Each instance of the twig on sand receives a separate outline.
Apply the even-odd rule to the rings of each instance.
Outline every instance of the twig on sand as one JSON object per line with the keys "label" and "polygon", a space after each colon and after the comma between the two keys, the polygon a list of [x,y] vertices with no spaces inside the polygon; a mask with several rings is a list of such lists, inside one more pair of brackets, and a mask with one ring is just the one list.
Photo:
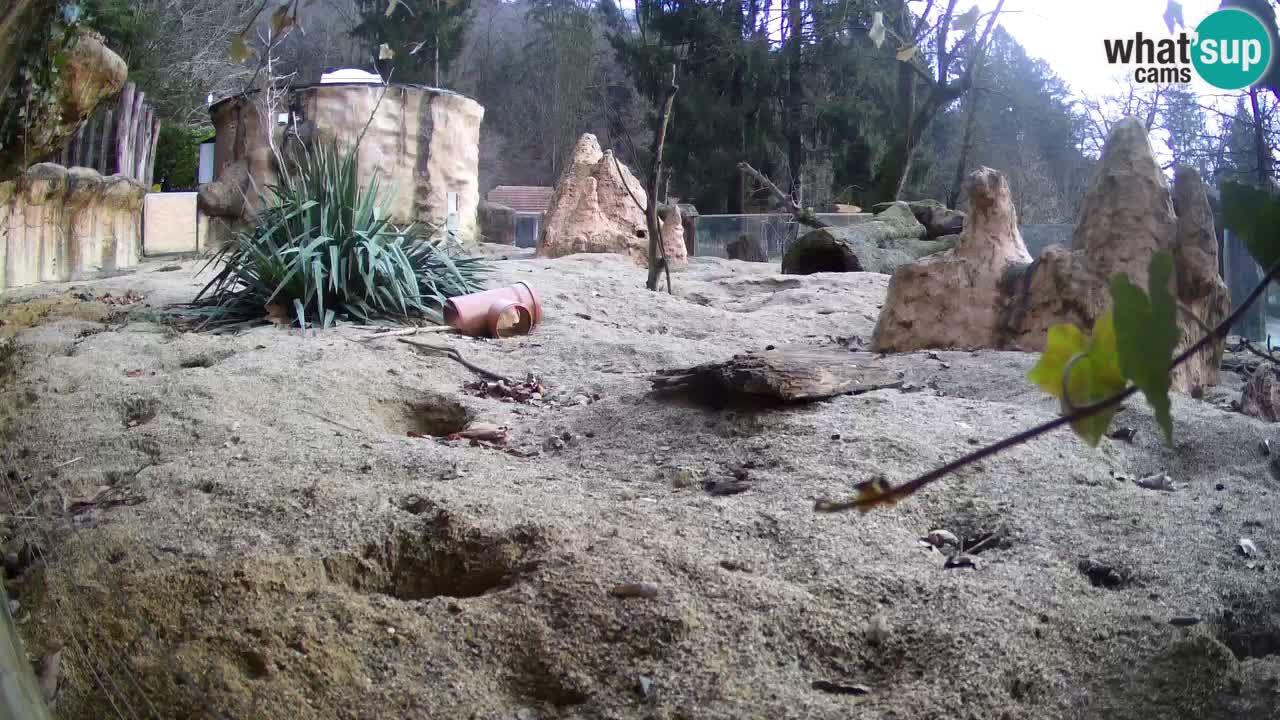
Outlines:
{"label": "twig on sand", "polygon": [[412,340],[408,338],[400,337],[398,341],[412,346],[424,352],[444,356],[454,360],[468,369],[482,376],[490,379],[504,382],[510,385],[516,382],[502,374],[483,368],[468,361],[462,357],[458,350],[447,345],[439,345]]}
{"label": "twig on sand", "polygon": [[363,330],[371,334],[355,339],[354,342],[365,343],[382,338],[411,336],[421,333],[428,333],[439,332],[443,333],[456,332],[455,328],[448,326],[437,326],[415,327],[400,329],[393,329],[389,327],[367,326],[355,326],[356,329]]}

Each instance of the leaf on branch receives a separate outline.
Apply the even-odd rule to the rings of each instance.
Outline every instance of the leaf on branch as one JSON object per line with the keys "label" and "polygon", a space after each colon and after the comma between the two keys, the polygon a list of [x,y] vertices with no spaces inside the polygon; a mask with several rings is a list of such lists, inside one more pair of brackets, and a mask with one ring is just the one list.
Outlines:
{"label": "leaf on branch", "polygon": [[1280,211],[1280,199],[1268,192],[1237,182],[1225,182],[1221,190],[1221,200],[1224,226],[1242,238],[1254,259],[1261,265],[1264,272],[1268,271],[1280,261]]}
{"label": "leaf on branch", "polygon": [[253,54],[253,52],[246,42],[243,34],[235,36],[232,40],[229,51],[230,58],[234,63],[241,64],[247,61]]}
{"label": "leaf on branch", "polygon": [[296,18],[289,14],[289,4],[278,6],[273,12],[271,22],[273,36],[279,36],[287,29],[296,23]]}
{"label": "leaf on branch", "polygon": [[896,55],[897,60],[901,62],[910,62],[916,54],[918,49],[915,45],[900,48]]}
{"label": "leaf on branch", "polygon": [[379,60],[391,60],[395,58],[395,53],[387,43],[383,43],[379,46],[378,57]]}
{"label": "leaf on branch", "polygon": [[1121,373],[1144,393],[1165,436],[1166,442],[1172,445],[1172,422],[1169,393],[1173,354],[1181,334],[1176,321],[1176,302],[1169,289],[1175,262],[1168,252],[1159,252],[1152,257],[1149,272],[1149,294],[1131,283],[1125,274],[1117,273],[1111,280]]}
{"label": "leaf on branch", "polygon": [[969,32],[976,28],[980,15],[979,7],[975,5],[963,14],[955,18],[952,25],[953,28],[963,33]]}
{"label": "leaf on branch", "polygon": [[893,506],[898,499],[891,495],[892,485],[884,478],[876,478],[872,480],[862,482],[855,486],[857,493],[855,502],[857,509],[861,512],[865,512],[880,506]]}
{"label": "leaf on branch", "polygon": [[[1051,327],[1048,332],[1046,348],[1039,361],[1029,374],[1029,379],[1061,402],[1064,415],[1075,410],[1104,400],[1123,390],[1126,384],[1118,363],[1116,333],[1112,313],[1108,312],[1096,321],[1091,338],[1073,324],[1062,324]],[[1106,431],[1118,408],[1113,407],[1074,421],[1071,428],[1091,446],[1096,446]]]}
{"label": "leaf on branch", "polygon": [[877,49],[881,48],[885,42],[886,32],[883,19],[884,13],[878,11],[873,14],[873,22],[869,32],[869,37]]}
{"label": "leaf on branch", "polygon": [[1175,27],[1185,28],[1183,16],[1183,9],[1181,3],[1174,0],[1169,0],[1166,10],[1163,17],[1170,33],[1173,33]]}

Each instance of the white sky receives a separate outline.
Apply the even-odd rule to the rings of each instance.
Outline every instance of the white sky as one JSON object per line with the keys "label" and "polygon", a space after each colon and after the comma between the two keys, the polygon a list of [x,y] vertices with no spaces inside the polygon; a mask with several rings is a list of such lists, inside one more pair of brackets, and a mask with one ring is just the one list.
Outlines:
{"label": "white sky", "polygon": [[[1056,73],[1080,95],[1106,94],[1118,90],[1115,79],[1120,69],[1105,62],[1103,39],[1131,37],[1139,31],[1152,38],[1170,37],[1163,18],[1167,0],[1007,0],[1000,22],[1023,46],[1030,55],[1047,61]],[[1185,24],[1192,29],[1209,14],[1218,8],[1219,0],[1182,0]],[[1220,92],[1196,78],[1191,85],[1198,93],[1208,94]],[[978,0],[977,4],[985,11],[995,8],[996,0]],[[966,3],[962,0],[957,7],[964,8]]]}

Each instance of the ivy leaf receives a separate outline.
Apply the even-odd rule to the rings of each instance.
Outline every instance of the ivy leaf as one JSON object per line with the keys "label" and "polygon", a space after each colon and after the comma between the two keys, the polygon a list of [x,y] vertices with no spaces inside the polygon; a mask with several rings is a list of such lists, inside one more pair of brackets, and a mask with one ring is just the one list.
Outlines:
{"label": "ivy leaf", "polygon": [[1169,0],[1166,10],[1163,16],[1169,31],[1172,35],[1175,27],[1185,28],[1183,16],[1183,9],[1181,3],[1174,0]]}
{"label": "ivy leaf", "polygon": [[1172,445],[1172,421],[1169,394],[1173,353],[1181,334],[1176,322],[1176,302],[1169,289],[1175,262],[1168,252],[1159,252],[1152,257],[1149,269],[1149,294],[1131,283],[1126,274],[1118,273],[1112,277],[1111,282],[1121,373],[1141,390],[1152,408],[1168,444]]}
{"label": "ivy leaf", "polygon": [[886,35],[886,31],[883,20],[884,13],[878,11],[873,14],[873,22],[869,32],[869,37],[877,49],[881,48],[884,43]]}
{"label": "ivy leaf", "polygon": [[1225,182],[1221,190],[1221,205],[1225,227],[1241,237],[1253,257],[1266,273],[1280,261],[1280,215],[1280,199],[1268,192],[1237,182]]}
{"label": "ivy leaf", "polygon": [[908,62],[913,59],[917,51],[917,46],[911,45],[900,49],[896,54],[896,59],[901,62]]}
{"label": "ivy leaf", "polygon": [[963,33],[972,31],[977,25],[980,15],[979,8],[975,5],[963,14],[955,18],[953,22],[953,28]]}
{"label": "ivy leaf", "polygon": [[[1126,384],[1118,363],[1116,335],[1112,313],[1108,312],[1096,321],[1091,338],[1073,324],[1062,324],[1051,327],[1048,332],[1045,350],[1036,366],[1028,374],[1029,379],[1061,402],[1063,414],[1068,414],[1076,409],[1102,401],[1122,391]],[[1072,429],[1091,446],[1097,446],[1118,409],[1114,407],[1072,422]]]}
{"label": "ivy leaf", "polygon": [[253,55],[253,51],[251,50],[246,42],[243,34],[235,36],[232,40],[229,52],[230,58],[234,63],[241,64],[245,62]]}

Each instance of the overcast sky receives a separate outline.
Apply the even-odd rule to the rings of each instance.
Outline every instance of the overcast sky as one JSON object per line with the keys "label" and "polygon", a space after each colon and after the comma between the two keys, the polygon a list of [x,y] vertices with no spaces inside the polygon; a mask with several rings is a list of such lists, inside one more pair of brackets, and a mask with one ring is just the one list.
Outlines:
{"label": "overcast sky", "polygon": [[[1044,59],[1078,94],[1093,95],[1116,91],[1117,68],[1106,63],[1103,47],[1103,39],[1130,37],[1137,31],[1158,38],[1170,36],[1163,20],[1167,0],[1007,0],[1001,24],[1023,45],[1030,55]],[[1182,0],[1186,25],[1192,29],[1219,6],[1218,0]],[[1196,78],[1192,85],[1200,93],[1219,92]],[[977,0],[984,12],[995,7],[996,0]],[[963,8],[966,3],[962,0],[957,7]]]}

